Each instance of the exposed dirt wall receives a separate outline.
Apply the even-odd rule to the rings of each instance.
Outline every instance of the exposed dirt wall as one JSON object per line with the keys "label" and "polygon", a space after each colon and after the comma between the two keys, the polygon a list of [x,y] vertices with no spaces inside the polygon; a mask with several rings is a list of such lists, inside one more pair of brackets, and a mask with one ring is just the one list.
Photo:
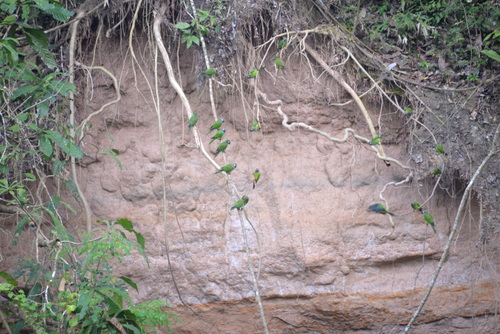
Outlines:
{"label": "exposed dirt wall", "polygon": [[[304,129],[291,132],[283,126],[275,108],[259,100],[262,131],[248,132],[256,112],[251,82],[246,81],[242,94],[248,103],[244,106],[239,93],[215,84],[217,95],[218,116],[225,118],[226,138],[232,140],[226,154],[215,158],[220,165],[235,162],[239,165],[230,177],[240,193],[250,197],[246,210],[254,229],[246,225],[253,264],[256,268],[261,258],[259,283],[269,326],[273,333],[386,332],[399,331],[412,315],[429,284],[448,236],[463,186],[458,185],[454,195],[438,188],[428,204],[436,221],[436,234],[424,223],[421,213],[411,211],[409,203],[414,200],[423,201],[431,194],[435,180],[428,178],[396,188],[389,185],[383,195],[396,215],[392,217],[367,211],[368,205],[382,201],[378,196],[387,183],[403,181],[408,172],[393,164],[389,167],[376,157],[369,145],[352,138],[345,143],[334,143]],[[90,120],[93,131],[85,139],[89,156],[79,168],[79,175],[95,219],[124,217],[134,221],[147,240],[150,268],[138,256],[119,269],[141,286],[137,299],[166,298],[183,319],[176,333],[258,333],[261,327],[248,268],[240,221],[235,210],[229,211],[232,201],[226,182],[197,150],[192,134],[187,132],[187,120],[179,99],[168,83],[162,64],[159,79],[162,124],[166,141],[159,142],[157,121],[147,84],[119,45],[112,42],[101,46],[98,61],[118,77],[122,91],[121,101]],[[416,328],[418,333],[432,331],[465,333],[469,330],[491,333],[500,327],[496,316],[476,317],[496,313],[499,301],[498,270],[499,263],[498,234],[490,235],[490,243],[479,243],[479,210],[473,198],[449,258],[419,321],[429,323]],[[257,84],[270,100],[281,99],[283,111],[294,121],[304,122],[338,138],[347,126],[370,139],[365,121],[354,103],[341,107],[328,105],[330,101],[345,101],[349,97],[327,76],[313,82],[302,63],[291,58],[286,73],[276,73],[269,59],[269,72],[262,71]],[[198,127],[206,146],[213,154],[217,144],[209,145],[206,133],[213,122],[206,80],[198,78],[194,69],[198,61],[197,54],[183,50],[178,72],[193,109],[199,113]],[[408,139],[407,120],[386,105],[379,105],[377,96],[369,95],[363,99],[380,131],[388,134],[383,143],[387,155],[406,163],[412,163],[405,143]],[[110,80],[101,74],[93,76],[93,95],[87,104],[79,95],[80,119],[115,97]],[[163,194],[160,145],[166,148],[167,190],[167,224],[163,225],[161,216]],[[173,273],[185,302],[198,312],[196,316],[183,308],[171,280],[166,255],[167,239]],[[112,159],[96,154],[94,146],[100,149],[113,148],[120,150],[121,171]],[[258,167],[263,175],[256,188],[252,190],[252,172]],[[152,64],[146,61],[141,64],[151,71]]]}

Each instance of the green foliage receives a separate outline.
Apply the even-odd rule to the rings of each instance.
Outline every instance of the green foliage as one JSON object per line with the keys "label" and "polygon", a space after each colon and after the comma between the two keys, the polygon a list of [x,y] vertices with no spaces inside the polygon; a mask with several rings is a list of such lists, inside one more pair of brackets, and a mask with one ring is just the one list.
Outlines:
{"label": "green foliage", "polygon": [[[67,21],[73,13],[65,9],[60,3],[51,0],[21,1],[4,1],[0,1],[0,17],[5,17],[0,24],[0,32],[4,38],[0,40],[0,135],[0,201],[7,205],[17,207],[17,211],[25,214],[18,223],[15,234],[14,245],[26,225],[34,228],[43,221],[52,224],[62,240],[70,240],[56,211],[59,204],[65,205],[71,211],[75,211],[58,197],[48,194],[49,200],[31,196],[30,187],[51,177],[60,177],[67,161],[72,157],[77,159],[83,157],[83,152],[70,134],[70,129],[66,122],[69,112],[66,99],[71,92],[76,94],[76,87],[66,81],[67,74],[52,70],[58,65],[52,53],[48,37],[40,27],[39,22]],[[42,180],[37,180],[38,175],[42,176]]]}
{"label": "green foliage", "polygon": [[145,328],[150,331],[153,330],[157,333],[156,328],[169,328],[171,332],[172,330],[170,326],[171,320],[179,321],[178,317],[173,313],[164,311],[169,306],[166,302],[158,300],[153,300],[137,304],[131,307],[131,311],[136,315],[139,322],[144,325]]}
{"label": "green foliage", "polygon": [[[0,40],[0,104],[1,108],[0,119],[2,125],[0,135],[0,200],[14,206],[25,207],[33,200],[30,196],[27,183],[35,180],[36,172],[53,163],[57,165],[56,171],[60,172],[64,166],[64,160],[70,157],[81,158],[84,154],[70,135],[64,119],[68,113],[64,100],[71,92],[76,93],[75,86],[65,81],[66,74],[59,72],[49,73],[42,69],[45,65],[50,71],[58,66],[50,48],[49,39],[37,23],[48,17],[65,23],[73,13],[65,9],[60,3],[51,0],[19,1],[4,1],[0,3],[0,17],[5,17],[0,24],[0,34],[5,37]],[[28,180],[23,176],[32,175]],[[44,205],[38,203],[32,207]]]}
{"label": "green foliage", "polygon": [[496,61],[500,61],[500,56],[496,51],[492,50],[482,50],[481,52],[486,55],[492,59]]}
{"label": "green foliage", "polygon": [[220,22],[219,18],[221,15],[221,11],[226,1],[218,1],[214,1],[214,14],[209,11],[198,9],[196,10],[197,16],[197,20],[193,18],[188,22],[179,22],[174,27],[182,31],[181,42],[186,43],[187,48],[191,47],[193,43],[199,46],[200,44],[200,40],[199,36],[203,35],[204,36],[208,34],[213,29],[216,35],[220,30]]}
{"label": "green foliage", "polygon": [[23,320],[23,325],[21,328],[25,325],[40,334],[50,334],[45,329],[44,320],[49,314],[49,310],[52,306],[51,302],[43,305],[26,296],[24,290],[16,289],[14,285],[7,283],[2,283],[0,286],[0,293],[5,293],[8,298],[12,300],[11,304],[15,304],[23,313],[25,316]]}
{"label": "green foliage", "polygon": [[[83,152],[71,134],[72,130],[67,121],[68,114],[67,97],[76,91],[75,86],[66,81],[67,74],[56,70],[58,62],[41,22],[66,22],[73,14],[55,0],[0,0],[0,117],[0,200],[2,204],[14,207],[21,213],[14,234],[14,245],[27,226],[36,231],[40,257],[20,260],[12,273],[0,272],[0,291],[9,297],[11,310],[16,310],[19,321],[11,326],[12,332],[17,333],[27,328],[39,333],[121,333],[124,328],[127,333],[141,333],[160,327],[170,328],[171,314],[162,310],[168,306],[159,301],[135,305],[128,292],[128,288],[139,290],[138,286],[131,278],[114,274],[113,262],[123,263],[132,252],[140,254],[147,262],[145,238],[135,228],[133,223],[126,219],[98,221],[98,228],[84,236],[81,244],[75,242],[75,237],[67,231],[61,219],[60,208],[77,214],[70,205],[47,189],[47,195],[32,196],[30,189],[47,178],[60,176],[70,158],[83,158]],[[120,152],[115,149],[106,149],[99,154],[110,156],[122,167],[117,157]],[[78,201],[78,192],[73,180],[64,181]],[[212,24],[202,11],[200,18]]]}
{"label": "green foliage", "polygon": [[[339,19],[350,28],[362,8],[368,12],[361,26],[357,28],[356,32],[369,37],[372,42],[402,45],[410,53],[423,53],[427,56],[441,54],[455,71],[466,66],[470,68],[478,68],[489,66],[492,60],[496,60],[500,52],[498,22],[500,15],[500,5],[496,1],[440,0],[408,1],[397,1],[391,0],[363,2],[361,7],[357,7],[353,1],[345,0],[332,1],[339,9]],[[466,65],[458,61],[463,59],[467,60]],[[473,74],[469,79],[475,79]]]}
{"label": "green foliage", "polygon": [[[54,229],[53,233],[57,237],[52,245],[55,255],[50,266],[45,266],[36,261],[28,260],[20,261],[13,274],[0,272],[0,276],[8,282],[0,285],[0,292],[5,292],[11,300],[10,306],[21,310],[22,320],[17,326],[30,328],[38,333],[120,333],[119,328],[123,327],[130,333],[142,333],[159,328],[171,328],[171,319],[176,319],[175,315],[164,310],[169,306],[163,301],[154,300],[136,305],[130,298],[127,287],[139,290],[137,285],[130,277],[114,275],[112,261],[122,262],[133,252],[139,252],[147,262],[144,236],[136,231],[132,222],[126,219],[114,221],[104,220],[98,221],[100,226],[90,234],[83,235],[83,242],[77,246],[62,241],[61,235],[66,233],[65,239],[75,239],[65,231]],[[23,289],[16,288],[20,279],[30,288],[27,295]],[[135,236],[135,242],[128,237],[127,234]]]}

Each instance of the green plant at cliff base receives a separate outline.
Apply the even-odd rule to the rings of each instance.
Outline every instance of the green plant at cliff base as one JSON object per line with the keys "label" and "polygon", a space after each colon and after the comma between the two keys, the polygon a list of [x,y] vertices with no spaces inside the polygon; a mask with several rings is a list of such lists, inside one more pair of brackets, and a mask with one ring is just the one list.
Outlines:
{"label": "green plant at cliff base", "polygon": [[[17,334],[22,328],[28,328],[40,333],[143,333],[160,328],[167,328],[171,330],[171,319],[177,319],[174,314],[166,311],[167,303],[159,300],[153,300],[137,304],[133,302],[127,288],[138,290],[137,284],[128,277],[114,275],[112,261],[122,263],[132,251],[138,252],[147,261],[145,250],[145,241],[141,233],[136,231],[131,221],[124,219],[115,221],[103,220],[97,222],[103,226],[84,236],[82,244],[71,243],[60,240],[48,247],[52,256],[51,263],[45,264],[30,260],[21,260],[12,274],[0,272],[6,283],[0,284],[0,292],[8,298],[11,312],[17,309],[20,319],[10,329]],[[135,237],[135,241],[128,238],[126,233]],[[19,288],[21,279],[24,283],[25,288]]]}

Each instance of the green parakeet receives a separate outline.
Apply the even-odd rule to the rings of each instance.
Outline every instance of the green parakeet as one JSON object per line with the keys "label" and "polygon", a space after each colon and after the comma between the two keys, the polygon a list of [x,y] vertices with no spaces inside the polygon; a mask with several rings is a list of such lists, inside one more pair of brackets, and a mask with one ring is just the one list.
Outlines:
{"label": "green parakeet", "polygon": [[206,76],[207,77],[211,77],[217,73],[218,73],[219,70],[216,68],[211,68],[207,69],[204,73],[203,71],[199,76],[200,77]]}
{"label": "green parakeet", "polygon": [[226,150],[226,149],[228,145],[229,143],[230,145],[230,140],[226,140],[222,142],[218,147],[215,154],[215,156],[216,158],[218,154]]}
{"label": "green parakeet", "polygon": [[440,153],[441,154],[445,154],[445,151],[442,145],[438,144],[436,144],[435,147],[436,152]]}
{"label": "green parakeet", "polygon": [[441,174],[442,173],[441,169],[437,168],[436,167],[433,171],[433,176],[437,176]]}
{"label": "green parakeet", "polygon": [[213,130],[217,130],[221,127],[224,122],[224,118],[220,118],[222,119],[217,120],[211,127],[208,133],[207,134],[213,131]]}
{"label": "green parakeet", "polygon": [[197,123],[198,119],[198,113],[196,112],[195,111],[191,117],[190,116],[188,127],[188,133],[192,127]]}
{"label": "green parakeet", "polygon": [[249,79],[256,78],[257,74],[259,73],[259,69],[255,68],[251,70],[248,76]]}
{"label": "green parakeet", "polygon": [[258,170],[260,169],[256,169],[254,173],[253,174],[254,179],[253,184],[253,189],[255,189],[256,185],[260,178],[261,174],[262,173]]}
{"label": "green parakeet", "polygon": [[242,210],[245,205],[249,202],[249,200],[248,196],[244,195],[243,194],[242,198],[236,201],[231,208],[231,210],[233,209]]}
{"label": "green parakeet", "polygon": [[408,114],[408,116],[412,115],[413,111],[412,108],[408,107],[404,110],[404,111],[407,116]]}
{"label": "green parakeet", "polygon": [[274,62],[276,66],[284,71],[285,70],[285,66],[283,60],[281,59],[277,56],[274,57]]}
{"label": "green parakeet", "polygon": [[258,121],[253,121],[252,126],[250,129],[251,132],[256,131],[258,131],[260,129],[260,125]]}
{"label": "green parakeet", "polygon": [[217,131],[216,134],[212,137],[210,138],[212,139],[209,144],[210,144],[217,139],[220,141],[224,134],[225,134],[226,130],[225,128],[222,129]]}
{"label": "green parakeet", "polygon": [[394,214],[386,209],[382,204],[376,203],[378,204],[375,204],[371,205],[367,208],[371,211],[378,213],[385,214],[389,214],[394,216]]}
{"label": "green parakeet", "polygon": [[422,208],[419,202],[413,201],[415,202],[411,202],[411,206],[414,210],[418,210],[418,211],[422,212],[423,209]]}
{"label": "green parakeet", "polygon": [[237,167],[237,165],[236,163],[232,163],[224,166],[215,173],[213,174],[222,173],[220,172],[225,172],[229,174]]}
{"label": "green parakeet", "polygon": [[369,141],[369,144],[373,146],[374,145],[378,145],[380,142],[381,137],[385,135],[379,135],[381,136],[377,136],[373,138]]}
{"label": "green parakeet", "polygon": [[423,211],[424,220],[425,220],[427,224],[429,224],[432,228],[435,234],[436,232],[435,225],[433,216],[428,212],[427,211]]}
{"label": "green parakeet", "polygon": [[278,42],[278,46],[277,50],[279,51],[281,50],[287,46],[287,39],[283,39]]}

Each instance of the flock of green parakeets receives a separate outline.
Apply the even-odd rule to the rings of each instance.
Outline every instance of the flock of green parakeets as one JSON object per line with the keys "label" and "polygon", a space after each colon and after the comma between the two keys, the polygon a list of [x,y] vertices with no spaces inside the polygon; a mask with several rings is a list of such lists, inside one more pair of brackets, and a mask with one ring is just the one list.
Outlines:
{"label": "flock of green parakeets", "polygon": [[[419,202],[414,201],[410,203],[410,204],[413,210],[415,210],[421,212],[426,223],[431,226],[434,232],[435,233],[436,233],[435,224],[433,216],[428,212],[422,208]],[[369,211],[371,211],[382,214],[388,214],[394,216],[395,214],[386,209],[382,204],[376,203],[377,204],[370,205],[368,208]]]}
{"label": "flock of green parakeets", "polygon": [[[219,153],[224,152],[230,143],[230,140],[226,140],[222,141],[222,138],[226,132],[225,128],[221,129],[224,119],[220,118],[213,123],[208,132],[207,135],[212,133],[212,131],[217,131],[211,138],[210,144],[216,140],[219,140],[220,143],[214,155],[216,158]],[[249,197],[243,194],[242,198],[236,201],[231,208],[232,209],[242,210],[249,201]],[[225,173],[230,174],[237,167],[237,163],[231,163],[223,166],[217,171],[214,174],[225,172]],[[195,126],[198,121],[198,115],[195,111],[188,121],[188,133],[192,127]],[[258,168],[253,174],[253,189],[255,189],[256,185],[260,178],[261,174]],[[201,74],[204,76],[209,76],[213,75],[218,71],[207,71]],[[254,131],[260,129],[258,122],[254,122],[251,131]]]}
{"label": "flock of green parakeets", "polygon": [[[219,139],[219,145],[217,148],[214,156],[217,157],[220,153],[225,151],[230,143],[230,140],[226,140],[222,141],[222,138],[226,132],[226,129],[221,127],[224,122],[223,117],[214,123],[210,128],[208,134],[215,130],[216,132],[211,138],[210,144]],[[249,201],[248,196],[244,195],[241,199],[237,200],[230,209],[235,209],[242,210]],[[215,174],[224,172],[229,174],[236,169],[237,165],[236,163],[230,163],[220,168]],[[211,78],[219,72],[219,68],[210,68],[200,74],[199,77],[207,77]],[[188,121],[188,133],[193,126],[195,126],[198,121],[198,113],[195,111]],[[274,63],[278,69],[285,70],[285,66],[283,60],[276,55],[274,58]],[[257,168],[253,174],[253,190],[256,186],[262,173]],[[250,79],[256,78],[258,74],[264,67],[252,69],[247,77]],[[278,52],[287,46],[287,39],[283,39],[278,42]],[[250,131],[257,131],[260,129],[260,125],[258,121],[253,121]]]}
{"label": "flock of green parakeets", "polygon": [[[221,127],[224,122],[223,117],[214,123],[210,128],[208,134],[215,130],[217,131],[211,138],[210,144],[218,139],[220,143],[215,153],[215,158],[220,153],[225,151],[231,142],[227,140],[222,141],[222,138],[226,132],[226,129]],[[430,225],[436,234],[434,219],[431,214],[423,209],[418,202],[412,202],[410,207],[422,213],[426,223]],[[368,207],[369,211],[383,214],[396,215],[386,209],[382,204],[376,203]],[[237,200],[230,209],[235,209],[242,210],[249,201],[248,196],[244,195],[241,199]],[[229,174],[237,167],[237,163],[230,163],[220,168],[215,174],[224,172]],[[209,68],[198,76],[202,77],[212,77],[220,71],[216,68]],[[274,62],[277,68],[285,71],[285,65],[282,59],[277,54],[274,58]],[[249,79],[255,79],[259,73],[264,67],[251,69],[247,77]],[[192,117],[189,120],[188,131],[198,122],[198,113],[193,113]],[[257,168],[253,174],[253,188],[255,189],[256,185],[260,178],[261,174]],[[370,145],[379,145],[383,134],[372,138],[369,142]],[[278,53],[287,46],[287,40],[283,39],[278,42]],[[249,131],[257,131],[261,128],[258,121],[254,121]],[[439,144],[435,144],[435,150],[440,154],[446,154],[444,148]],[[432,174],[439,175],[442,171],[436,168]]]}

